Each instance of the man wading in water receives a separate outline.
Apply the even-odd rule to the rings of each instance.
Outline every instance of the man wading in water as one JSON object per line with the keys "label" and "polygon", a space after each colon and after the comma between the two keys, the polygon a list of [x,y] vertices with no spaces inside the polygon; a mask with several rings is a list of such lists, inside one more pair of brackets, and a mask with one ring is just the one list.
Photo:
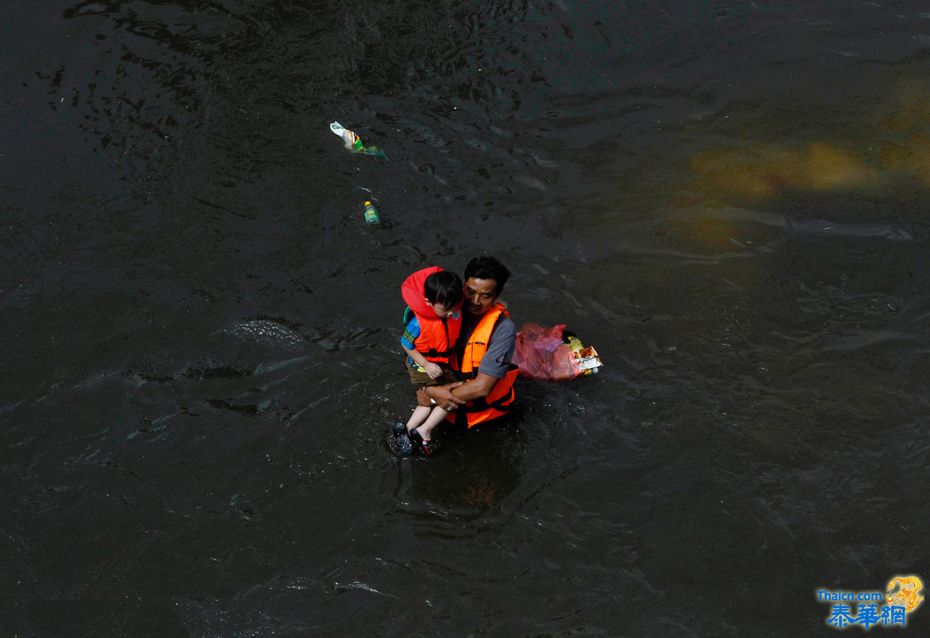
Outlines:
{"label": "man wading in water", "polygon": [[[456,345],[453,369],[461,374],[466,382],[427,387],[426,391],[436,404],[450,412],[448,419],[471,427],[507,414],[515,397],[513,385],[519,370],[511,362],[515,345],[516,329],[504,306],[497,301],[510,275],[509,270],[493,257],[478,257],[470,261],[466,267],[464,277],[464,295],[461,330]],[[415,433],[413,442],[406,434],[396,434],[394,443],[401,454],[421,445]]]}

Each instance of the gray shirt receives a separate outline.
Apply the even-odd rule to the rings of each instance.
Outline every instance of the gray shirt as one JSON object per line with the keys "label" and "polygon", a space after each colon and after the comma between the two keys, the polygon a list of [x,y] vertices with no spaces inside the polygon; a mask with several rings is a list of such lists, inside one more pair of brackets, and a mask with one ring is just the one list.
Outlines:
{"label": "gray shirt", "polygon": [[[515,346],[516,327],[509,317],[501,316],[498,320],[492,333],[485,353],[477,371],[499,379],[506,375],[510,365]],[[464,318],[461,332],[456,345],[459,359],[461,360],[465,345],[479,319],[466,314]]]}

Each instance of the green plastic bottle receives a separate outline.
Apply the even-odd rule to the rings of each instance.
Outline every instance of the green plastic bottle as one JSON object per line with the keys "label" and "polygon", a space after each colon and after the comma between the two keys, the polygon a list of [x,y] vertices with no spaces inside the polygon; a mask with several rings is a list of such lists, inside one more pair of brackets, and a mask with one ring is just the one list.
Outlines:
{"label": "green plastic bottle", "polygon": [[364,217],[367,224],[371,225],[380,224],[380,218],[379,213],[375,206],[369,201],[364,201]]}

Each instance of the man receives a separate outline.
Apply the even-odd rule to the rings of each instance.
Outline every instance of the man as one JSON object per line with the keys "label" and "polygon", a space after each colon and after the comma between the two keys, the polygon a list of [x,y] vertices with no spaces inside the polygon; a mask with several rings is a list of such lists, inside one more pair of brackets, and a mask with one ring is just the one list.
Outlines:
{"label": "man", "polygon": [[[511,363],[516,337],[516,327],[509,318],[506,308],[497,300],[510,274],[509,270],[493,257],[479,257],[471,260],[465,270],[461,328],[455,346],[452,368],[461,375],[466,381],[426,387],[425,391],[434,402],[448,412],[448,420],[471,427],[507,414],[514,399],[513,385],[519,369]],[[408,434],[401,422],[394,430],[395,446],[400,456],[409,456],[419,449],[425,454],[430,454],[434,448],[430,440],[426,445],[416,429]]]}
{"label": "man", "polygon": [[519,369],[510,362],[515,348],[516,328],[503,305],[498,303],[498,299],[510,275],[509,270],[493,257],[479,257],[469,261],[464,274],[464,293],[462,326],[456,345],[455,370],[462,373],[466,383],[428,387],[427,392],[438,405],[448,410],[458,409],[449,414],[449,419],[465,424],[470,428],[480,423],[502,416],[507,413],[515,397],[513,386]]}

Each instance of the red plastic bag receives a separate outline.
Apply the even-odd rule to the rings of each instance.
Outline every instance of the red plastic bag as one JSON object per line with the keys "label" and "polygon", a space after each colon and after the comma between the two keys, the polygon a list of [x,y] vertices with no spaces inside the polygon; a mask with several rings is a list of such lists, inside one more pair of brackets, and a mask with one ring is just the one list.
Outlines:
{"label": "red plastic bag", "polygon": [[562,340],[566,324],[559,324],[549,328],[537,324],[531,323],[523,326],[516,336],[516,344],[512,362],[520,367],[520,374],[529,378],[541,380],[564,381],[576,378],[584,372],[581,368],[569,345]]}

